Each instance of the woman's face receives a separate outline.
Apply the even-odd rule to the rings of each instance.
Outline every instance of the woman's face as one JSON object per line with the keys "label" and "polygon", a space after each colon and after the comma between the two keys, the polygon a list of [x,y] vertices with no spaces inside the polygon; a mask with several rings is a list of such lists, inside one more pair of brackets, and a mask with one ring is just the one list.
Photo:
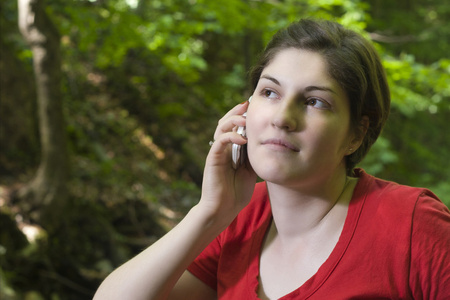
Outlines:
{"label": "woman's face", "polygon": [[336,175],[342,175],[345,171],[345,156],[351,153],[351,148],[355,146],[355,136],[350,128],[349,102],[345,92],[327,73],[326,63],[319,53],[290,48],[278,53],[262,73],[248,109],[247,120],[248,154],[251,164],[258,176],[270,182],[291,186],[297,186],[307,184],[322,183]]}

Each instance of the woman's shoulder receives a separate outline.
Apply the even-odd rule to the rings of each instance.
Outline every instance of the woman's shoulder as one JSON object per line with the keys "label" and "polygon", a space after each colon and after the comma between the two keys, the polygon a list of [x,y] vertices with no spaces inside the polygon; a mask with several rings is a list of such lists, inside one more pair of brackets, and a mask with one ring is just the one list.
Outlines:
{"label": "woman's shoulder", "polygon": [[403,210],[407,206],[411,206],[415,207],[417,203],[424,199],[427,199],[426,203],[432,203],[445,206],[435,194],[426,188],[416,187],[401,184],[391,181],[378,178],[368,174],[363,169],[356,169],[355,173],[359,180],[358,184],[355,189],[355,194],[365,197],[367,201],[376,201],[388,205],[392,205]]}
{"label": "woman's shoulder", "polygon": [[440,199],[428,189],[408,186],[377,178],[366,173],[362,170],[358,170],[358,175],[360,179],[354,193],[353,203],[361,203],[361,215],[364,222],[383,224],[390,224],[397,230],[403,230],[411,233],[411,231],[421,227],[425,228],[430,225],[435,227],[437,223],[446,228],[447,234],[450,233],[450,211]]}
{"label": "woman's shoulder", "polygon": [[445,288],[450,282],[450,275],[448,268],[450,257],[448,250],[450,246],[450,210],[428,189],[408,186],[377,178],[366,173],[362,170],[357,170],[356,174],[359,178],[349,210],[349,217],[357,225],[344,227],[355,231],[345,231],[353,238],[348,251],[350,260],[344,262],[352,264],[354,257],[361,257],[365,254],[371,257],[371,263],[364,265],[371,275],[374,270],[378,274],[397,274],[393,277],[399,286],[408,286],[408,293],[412,293],[415,298],[423,298],[426,292],[429,299],[445,299],[444,294],[449,295]]}

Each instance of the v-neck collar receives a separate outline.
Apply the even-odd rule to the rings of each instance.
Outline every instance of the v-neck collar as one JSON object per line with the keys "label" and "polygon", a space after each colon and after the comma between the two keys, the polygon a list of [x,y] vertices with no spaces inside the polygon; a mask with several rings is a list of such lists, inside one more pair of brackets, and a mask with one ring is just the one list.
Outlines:
{"label": "v-neck collar", "polygon": [[[365,199],[365,187],[368,183],[367,180],[362,180],[366,175],[363,171],[359,171],[359,180],[355,187],[341,234],[337,243],[329,256],[319,268],[317,272],[302,285],[293,291],[278,299],[281,300],[306,299],[313,295],[326,281],[338,265],[345,253],[352,239],[356,229]],[[248,256],[253,258],[248,262],[247,283],[249,299],[258,299],[257,294],[259,283],[259,270],[262,247],[266,233],[269,228],[272,221],[272,214],[267,194],[267,202],[264,214],[265,219],[260,228],[254,235],[251,250],[252,255]]]}

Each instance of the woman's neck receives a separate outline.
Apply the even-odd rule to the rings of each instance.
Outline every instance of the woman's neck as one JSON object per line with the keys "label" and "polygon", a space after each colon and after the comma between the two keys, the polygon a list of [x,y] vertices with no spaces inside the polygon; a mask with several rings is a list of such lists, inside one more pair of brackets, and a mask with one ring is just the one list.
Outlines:
{"label": "woman's neck", "polygon": [[324,223],[331,223],[332,226],[338,225],[346,215],[349,202],[358,179],[347,177],[345,174],[326,181],[314,188],[303,189],[280,186],[269,182],[267,183],[272,210],[274,224],[279,238],[293,238],[300,237],[317,229],[323,227]]}

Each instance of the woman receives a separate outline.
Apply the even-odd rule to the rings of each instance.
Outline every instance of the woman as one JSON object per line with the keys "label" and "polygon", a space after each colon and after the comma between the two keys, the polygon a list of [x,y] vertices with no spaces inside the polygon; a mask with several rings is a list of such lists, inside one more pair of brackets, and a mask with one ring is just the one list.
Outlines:
{"label": "woman", "polygon": [[[205,168],[201,199],[175,228],[153,245],[112,273],[100,286],[94,299],[359,299],[363,298],[422,299],[445,299],[450,297],[450,212],[430,191],[400,185],[375,178],[355,167],[378,137],[388,115],[390,99],[388,86],[380,60],[371,44],[357,34],[329,21],[302,20],[277,33],[267,47],[251,75],[254,91],[251,102],[245,102],[233,108],[219,122]],[[247,145],[248,161],[235,170],[231,163],[231,143]],[[246,126],[247,137],[240,136],[234,129],[238,126]],[[257,175],[265,181],[255,185]]]}

